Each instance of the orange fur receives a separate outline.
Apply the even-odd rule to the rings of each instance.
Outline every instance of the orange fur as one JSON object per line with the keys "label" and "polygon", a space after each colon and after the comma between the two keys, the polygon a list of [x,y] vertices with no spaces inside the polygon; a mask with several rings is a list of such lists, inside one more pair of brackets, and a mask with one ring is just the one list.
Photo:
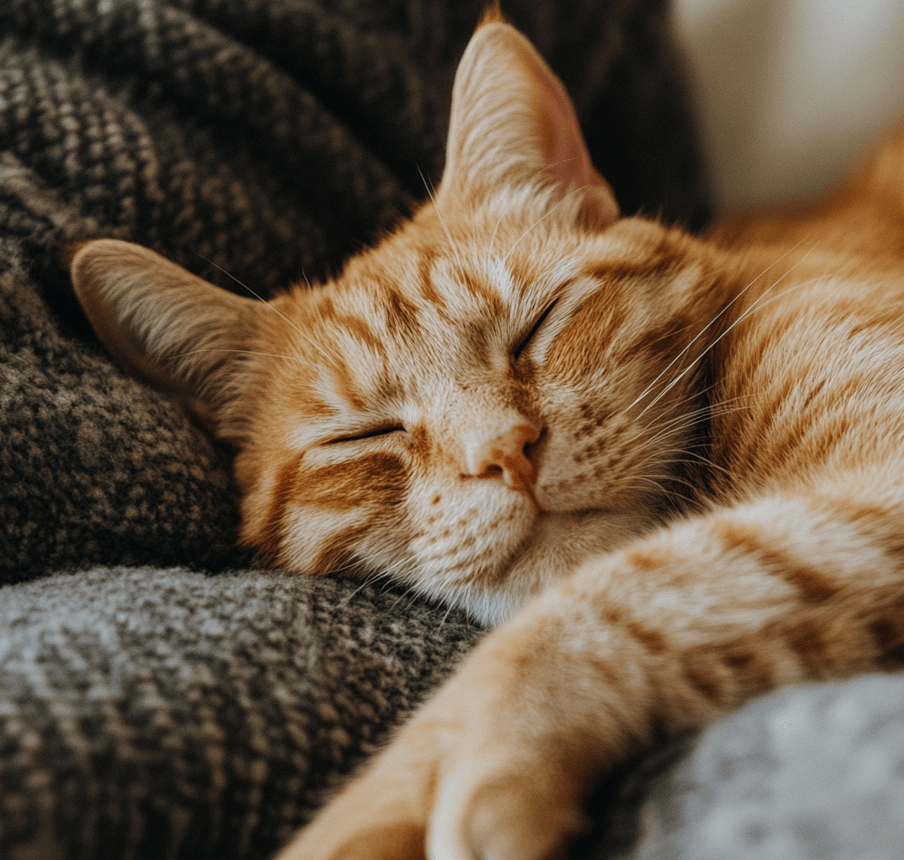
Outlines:
{"label": "orange fur", "polygon": [[459,605],[487,623],[509,617],[399,737],[283,855],[286,860],[343,858],[443,857],[549,858],[581,828],[580,798],[600,774],[658,734],[687,731],[775,685],[899,664],[904,652],[904,129],[900,125],[837,192],[808,208],[730,218],[702,239],[642,218],[620,218],[609,187],[590,163],[567,95],[532,47],[493,12],[475,34],[456,77],[446,173],[435,198],[384,243],[352,260],[335,284],[291,291],[267,305],[228,297],[141,248],[107,240],[84,245],[72,257],[73,281],[99,336],[139,375],[181,397],[239,450],[235,468],[245,496],[243,542],[258,547],[266,561],[305,573],[386,573],[414,590]]}

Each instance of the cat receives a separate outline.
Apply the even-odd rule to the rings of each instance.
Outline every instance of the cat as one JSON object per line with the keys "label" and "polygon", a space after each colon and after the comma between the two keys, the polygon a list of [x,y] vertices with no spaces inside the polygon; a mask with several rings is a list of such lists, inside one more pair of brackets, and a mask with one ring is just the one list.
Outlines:
{"label": "cat", "polygon": [[360,253],[333,284],[290,290],[267,304],[222,291],[143,248],[108,239],[86,243],[71,258],[74,287],[101,341],[131,372],[183,400],[214,434],[237,448],[236,474],[244,495],[243,543],[257,548],[265,562],[310,574],[382,572],[417,592],[462,608],[493,629],[449,682],[281,855],[282,860],[559,857],[584,825],[580,802],[601,774],[658,737],[695,729],[760,692],[796,681],[898,666],[904,656],[904,125],[898,126],[840,189],[810,207],[725,220],[702,239],[650,219],[620,216],[611,188],[592,166],[565,89],[526,39],[492,12],[474,34],[455,77],[445,173],[433,199],[377,247]]}

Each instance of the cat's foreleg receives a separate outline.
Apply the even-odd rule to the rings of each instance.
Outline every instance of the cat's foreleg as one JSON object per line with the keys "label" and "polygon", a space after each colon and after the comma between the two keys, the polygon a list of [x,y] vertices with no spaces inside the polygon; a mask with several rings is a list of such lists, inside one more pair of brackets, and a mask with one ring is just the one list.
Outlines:
{"label": "cat's foreleg", "polygon": [[282,856],[282,860],[398,860],[428,856],[436,860],[544,860],[560,856],[583,824],[581,802],[601,773],[658,736],[696,728],[759,692],[799,679],[843,675],[880,665],[884,658],[901,656],[904,643],[904,546],[901,511],[874,487],[857,502],[856,492],[773,496],[672,525],[613,555],[594,560],[526,606],[515,618],[489,636],[459,672],[401,733],[396,742],[335,800]]}

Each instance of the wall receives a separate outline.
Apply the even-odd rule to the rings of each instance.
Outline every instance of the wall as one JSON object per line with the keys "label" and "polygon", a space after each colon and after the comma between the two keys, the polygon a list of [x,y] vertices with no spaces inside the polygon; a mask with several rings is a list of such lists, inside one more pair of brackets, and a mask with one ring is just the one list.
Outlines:
{"label": "wall", "polygon": [[719,208],[795,199],[811,194],[835,178],[874,134],[904,110],[904,3],[899,0],[673,0],[676,24],[688,59]]}

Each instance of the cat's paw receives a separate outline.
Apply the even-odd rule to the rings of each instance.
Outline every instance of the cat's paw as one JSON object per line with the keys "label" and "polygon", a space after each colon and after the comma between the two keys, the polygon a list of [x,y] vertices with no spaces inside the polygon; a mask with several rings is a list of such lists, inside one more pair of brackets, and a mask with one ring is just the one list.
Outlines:
{"label": "cat's paw", "polygon": [[442,779],[431,818],[427,841],[429,857],[463,860],[555,860],[566,855],[571,840],[585,829],[586,823],[580,808],[580,783],[568,773],[554,773],[542,756],[522,755],[515,760],[475,754],[471,751],[454,764],[451,773]]}
{"label": "cat's paw", "polygon": [[580,804],[605,763],[602,747],[573,720],[567,691],[574,679],[548,673],[548,664],[539,679],[535,674],[545,661],[536,659],[537,645],[498,631],[401,733],[395,742],[323,810],[311,825],[280,855],[279,860],[488,860],[554,860],[565,856],[569,843],[585,826]]}

